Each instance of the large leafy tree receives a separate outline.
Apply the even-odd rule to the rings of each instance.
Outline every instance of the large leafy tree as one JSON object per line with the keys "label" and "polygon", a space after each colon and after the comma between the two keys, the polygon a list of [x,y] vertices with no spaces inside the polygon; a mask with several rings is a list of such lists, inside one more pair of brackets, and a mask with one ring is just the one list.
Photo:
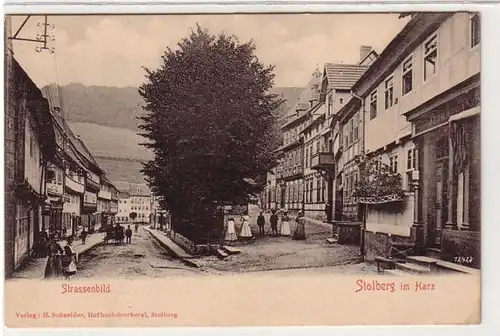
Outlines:
{"label": "large leafy tree", "polygon": [[[255,46],[252,42],[240,43],[236,37],[223,34],[213,35],[198,26],[188,37],[181,40],[176,50],[168,49],[162,57],[162,65],[156,70],[145,69],[147,81],[138,90],[145,101],[145,116],[141,117],[143,134],[149,141],[146,145],[154,151],[155,158],[144,165],[143,172],[146,176],[154,193],[162,196],[162,206],[171,211],[174,227],[180,223],[195,222],[198,215],[206,218],[207,212],[216,204],[244,202],[261,187],[255,180],[272,166],[276,159],[273,151],[278,143],[278,134],[275,128],[276,120],[272,112],[279,108],[283,101],[268,92],[273,84],[273,66],[264,66],[254,54]],[[198,235],[211,227],[202,220],[194,224],[198,226]]]}

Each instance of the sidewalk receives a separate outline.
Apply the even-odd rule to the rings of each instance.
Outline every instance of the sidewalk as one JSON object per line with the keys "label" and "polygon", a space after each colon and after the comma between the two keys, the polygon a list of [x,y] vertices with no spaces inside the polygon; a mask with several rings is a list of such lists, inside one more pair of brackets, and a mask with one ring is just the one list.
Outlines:
{"label": "sidewalk", "polygon": [[[23,265],[14,273],[13,278],[32,279],[43,279],[47,262],[48,257],[44,258],[33,258],[27,262]],[[105,233],[95,233],[88,236],[85,245],[82,245],[81,240],[75,241],[73,245],[75,251],[80,259],[80,256],[92,249],[103,243]]]}
{"label": "sidewalk", "polygon": [[174,257],[180,260],[187,265],[193,267],[198,267],[198,265],[192,261],[188,260],[195,258],[195,257],[187,252],[171,240],[164,232],[146,227],[144,227],[144,230],[150,233],[157,242],[172,253]]}

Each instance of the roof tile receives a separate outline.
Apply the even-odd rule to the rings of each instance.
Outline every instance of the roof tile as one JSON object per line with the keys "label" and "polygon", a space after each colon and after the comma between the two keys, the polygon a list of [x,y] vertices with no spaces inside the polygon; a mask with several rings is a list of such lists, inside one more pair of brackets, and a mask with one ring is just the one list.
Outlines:
{"label": "roof tile", "polygon": [[368,68],[368,66],[351,64],[340,64],[326,63],[325,68],[326,74],[328,78],[329,87],[336,89],[350,89]]}

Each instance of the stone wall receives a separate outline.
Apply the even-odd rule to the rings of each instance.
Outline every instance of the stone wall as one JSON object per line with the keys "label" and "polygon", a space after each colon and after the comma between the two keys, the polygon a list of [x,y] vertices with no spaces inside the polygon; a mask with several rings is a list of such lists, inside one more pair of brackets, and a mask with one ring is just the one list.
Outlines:
{"label": "stone wall", "polygon": [[480,232],[472,231],[463,231],[444,229],[442,235],[442,243],[441,250],[443,251],[442,258],[448,261],[457,262],[457,257],[464,257],[459,259],[464,266],[473,267],[479,269],[481,261],[480,240]]}
{"label": "stone wall", "polygon": [[169,234],[171,239],[178,245],[189,253],[191,254],[195,254],[196,252],[196,245],[191,241],[182,235],[178,233],[177,233],[172,229]]}
{"label": "stone wall", "polygon": [[391,241],[398,242],[410,242],[414,240],[413,235],[410,237],[403,237],[394,235],[390,236],[385,233],[376,233],[369,231],[365,231],[364,239],[365,253],[365,261],[369,262],[373,262],[376,256],[386,257],[390,254]]}
{"label": "stone wall", "polygon": [[308,217],[323,221],[326,220],[326,214],[324,210],[306,210],[305,212],[305,216]]}
{"label": "stone wall", "polygon": [[218,245],[214,244],[209,245],[205,244],[195,244],[190,240],[182,235],[176,232],[172,229],[169,233],[170,239],[182,248],[187,252],[191,254],[196,256],[203,255],[208,255],[218,248]]}

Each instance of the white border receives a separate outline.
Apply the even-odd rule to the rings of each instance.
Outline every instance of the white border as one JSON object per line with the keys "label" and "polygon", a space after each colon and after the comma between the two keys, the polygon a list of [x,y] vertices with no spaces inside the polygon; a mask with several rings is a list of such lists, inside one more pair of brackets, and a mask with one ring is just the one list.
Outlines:
{"label": "white border", "polygon": [[[31,330],[3,329],[6,335],[85,335],[89,333],[103,335],[142,335],[146,334],[159,335],[184,335],[188,334],[207,335],[230,335],[237,331],[239,335],[270,335],[278,334],[295,335],[302,334],[313,335],[338,333],[342,335],[418,335],[438,335],[442,336],[471,335],[498,335],[500,328],[498,319],[500,292],[500,253],[498,240],[500,236],[500,219],[496,210],[499,206],[500,176],[500,139],[497,128],[500,123],[500,112],[498,108],[498,88],[500,49],[500,40],[496,35],[500,18],[500,6],[491,5],[497,1],[476,1],[476,5],[472,4],[450,4],[450,1],[435,1],[431,4],[420,1],[408,1],[409,5],[395,1],[389,1],[374,3],[370,1],[359,1],[354,6],[354,2],[338,1],[310,1],[272,1],[266,6],[264,1],[219,1],[215,2],[201,1],[179,1],[164,5],[157,1],[121,1],[119,7],[115,6],[118,2],[97,3],[98,1],[79,2],[75,1],[72,6],[65,5],[57,1],[46,1],[36,6],[31,1],[7,1],[11,4],[4,8],[5,13],[13,14],[18,13],[92,13],[96,14],[113,13],[198,13],[271,12],[313,12],[336,11],[363,11],[367,12],[388,11],[481,11],[482,39],[480,45],[482,56],[482,67],[488,70],[482,73],[482,159],[483,194],[482,199],[483,228],[482,233],[482,276],[483,280],[482,315],[483,324],[476,326],[435,326],[423,327],[417,326],[399,327],[395,326],[381,327],[318,327],[296,328],[180,328],[118,329],[38,329]],[[3,248],[3,230],[0,230],[0,244]],[[3,179],[3,164],[0,169],[0,178]],[[331,309],[342,309],[333,303]],[[2,191],[0,207],[4,206]],[[2,282],[2,302],[3,300],[3,280]],[[0,137],[3,138],[3,126]],[[0,262],[4,262],[3,256]],[[1,93],[3,100],[3,89]]]}

